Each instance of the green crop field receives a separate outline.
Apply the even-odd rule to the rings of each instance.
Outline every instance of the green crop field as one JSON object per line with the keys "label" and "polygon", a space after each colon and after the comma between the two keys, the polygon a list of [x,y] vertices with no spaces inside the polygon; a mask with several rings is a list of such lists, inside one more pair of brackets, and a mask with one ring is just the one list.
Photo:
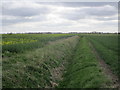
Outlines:
{"label": "green crop field", "polygon": [[118,34],[3,34],[2,37],[2,41],[0,44],[2,47],[2,84],[3,88],[117,88],[119,87],[119,83],[118,78],[120,75],[118,64],[119,64],[118,59],[119,45],[118,41],[119,39]]}
{"label": "green crop field", "polygon": [[96,49],[99,53],[101,56],[105,61],[109,66],[110,64],[111,69],[113,70],[115,74],[119,74],[120,75],[119,71],[118,70],[118,53],[119,49],[118,44],[118,35],[107,35],[103,36],[93,36],[89,37],[91,41],[94,45]]}

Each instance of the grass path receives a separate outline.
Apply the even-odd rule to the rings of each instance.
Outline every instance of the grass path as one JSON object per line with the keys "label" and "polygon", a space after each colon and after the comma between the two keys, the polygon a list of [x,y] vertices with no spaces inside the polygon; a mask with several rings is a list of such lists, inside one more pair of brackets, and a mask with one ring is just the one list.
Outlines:
{"label": "grass path", "polygon": [[120,83],[117,75],[113,74],[113,73],[109,65],[108,66],[105,62],[99,55],[92,44],[92,43],[89,42],[89,46],[92,48],[92,52],[96,57],[96,58],[99,62],[99,64],[102,69],[104,74],[112,81],[111,86],[113,88],[120,88]]}

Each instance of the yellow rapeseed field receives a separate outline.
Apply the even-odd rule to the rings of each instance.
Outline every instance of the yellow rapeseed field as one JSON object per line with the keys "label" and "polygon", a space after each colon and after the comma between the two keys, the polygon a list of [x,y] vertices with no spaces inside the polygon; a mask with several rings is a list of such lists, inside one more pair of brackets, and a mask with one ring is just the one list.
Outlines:
{"label": "yellow rapeseed field", "polygon": [[28,43],[33,42],[37,42],[37,40],[25,39],[13,40],[11,38],[11,41],[2,41],[2,43],[0,43],[0,45],[8,45],[21,43]]}

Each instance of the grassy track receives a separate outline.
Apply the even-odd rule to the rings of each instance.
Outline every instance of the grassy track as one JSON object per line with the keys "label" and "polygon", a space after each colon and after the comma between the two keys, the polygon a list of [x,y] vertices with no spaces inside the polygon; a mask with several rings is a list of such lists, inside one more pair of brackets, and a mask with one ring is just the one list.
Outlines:
{"label": "grassy track", "polygon": [[75,55],[74,55],[73,59],[70,59],[69,61],[69,65],[67,69],[67,71],[64,76],[64,80],[60,83],[59,87],[70,88],[96,88],[105,87],[109,87],[110,82],[107,78],[102,72],[100,66],[99,68],[98,62],[92,52],[91,49],[88,44],[89,43],[87,39],[83,37],[84,38],[80,38],[80,41],[77,48],[76,49]]}
{"label": "grassy track", "polygon": [[[64,70],[64,65],[67,59],[69,59],[72,53],[72,52],[76,45],[78,41],[79,37],[78,36],[74,36],[66,39],[63,39],[56,41],[50,43],[44,47],[36,50],[34,51],[30,51],[25,54],[26,53],[10,57],[11,58],[3,58],[3,87],[21,88],[30,87],[34,88],[41,87],[52,87],[57,86],[58,83],[60,79],[61,80],[62,73]],[[59,75],[59,78],[56,77],[56,72],[57,70],[57,75]]]}

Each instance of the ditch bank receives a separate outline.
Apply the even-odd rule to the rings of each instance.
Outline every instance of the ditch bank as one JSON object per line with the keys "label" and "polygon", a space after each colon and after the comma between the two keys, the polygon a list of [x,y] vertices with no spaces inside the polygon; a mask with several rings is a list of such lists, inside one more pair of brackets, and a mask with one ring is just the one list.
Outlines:
{"label": "ditch bank", "polygon": [[8,58],[3,59],[3,69],[2,76],[3,74],[2,82],[3,88],[46,88],[57,87],[60,80],[61,81],[63,78],[63,73],[65,72],[65,68],[67,65],[68,64],[67,61],[68,60],[72,57],[73,53],[74,50],[79,40],[79,36],[73,36],[66,39],[61,39],[57,41],[51,42],[49,44],[42,48],[37,49],[33,51],[29,51],[29,52],[23,54],[19,54],[15,56]]}

